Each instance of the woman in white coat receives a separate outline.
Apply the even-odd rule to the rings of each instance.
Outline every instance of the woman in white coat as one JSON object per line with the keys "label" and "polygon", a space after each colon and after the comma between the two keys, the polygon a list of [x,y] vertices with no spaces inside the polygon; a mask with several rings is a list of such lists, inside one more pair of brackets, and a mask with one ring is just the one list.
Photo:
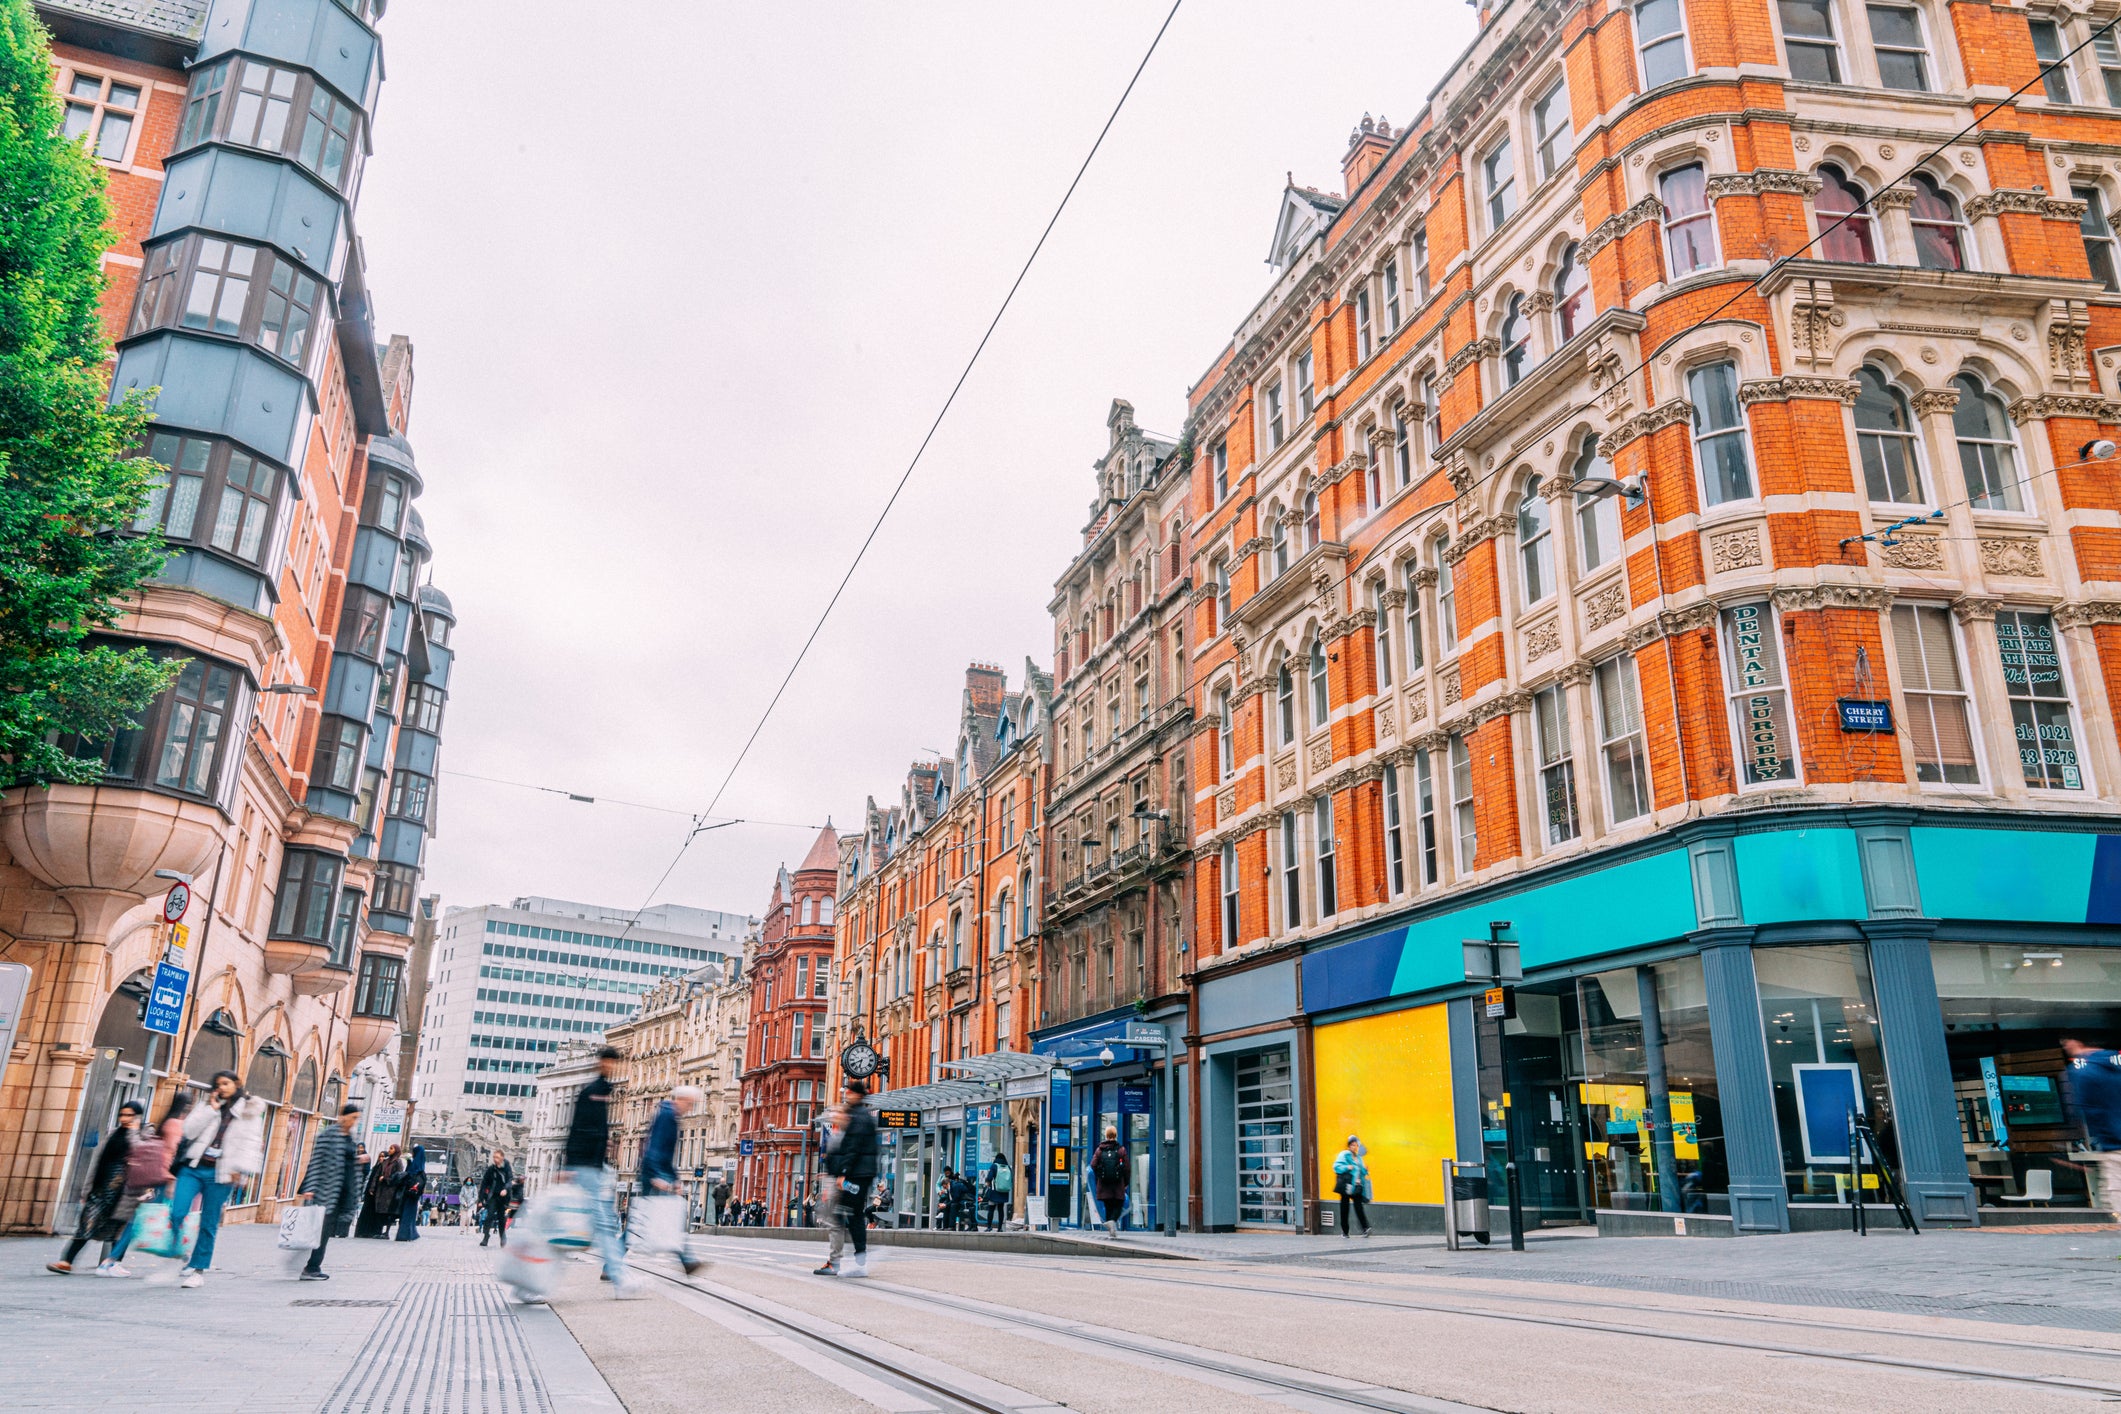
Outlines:
{"label": "woman in white coat", "polygon": [[264,1163],[266,1102],[245,1092],[234,1072],[216,1072],[206,1103],[194,1106],[185,1119],[180,1149],[174,1167],[175,1180],[171,1211],[172,1224],[181,1226],[196,1200],[200,1214],[197,1240],[178,1285],[189,1289],[203,1285],[203,1274],[211,1265],[222,1209],[233,1187],[244,1177],[261,1172]]}

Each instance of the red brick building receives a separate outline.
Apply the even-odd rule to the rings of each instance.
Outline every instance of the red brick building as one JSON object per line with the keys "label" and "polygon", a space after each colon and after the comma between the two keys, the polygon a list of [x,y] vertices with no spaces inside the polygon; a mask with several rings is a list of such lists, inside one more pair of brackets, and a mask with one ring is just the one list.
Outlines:
{"label": "red brick building", "polygon": [[759,942],[751,962],[750,1009],[742,1083],[740,1145],[751,1149],[739,1157],[737,1193],[740,1200],[764,1202],[772,1225],[787,1223],[789,1204],[811,1196],[804,1183],[818,1172],[816,1122],[833,1099],[827,1092],[828,1016],[835,938],[834,918],[839,860],[839,838],[828,824],[792,875],[784,866],[777,876]]}

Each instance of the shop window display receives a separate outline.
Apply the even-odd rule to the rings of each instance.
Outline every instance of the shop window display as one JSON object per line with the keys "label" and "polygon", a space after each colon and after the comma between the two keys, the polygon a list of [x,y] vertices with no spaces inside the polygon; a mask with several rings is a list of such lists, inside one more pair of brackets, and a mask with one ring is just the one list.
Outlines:
{"label": "shop window display", "polygon": [[[1852,1105],[1866,1117],[1890,1163],[1898,1170],[1899,1160],[1867,950],[1861,943],[1829,946],[1755,949],[1754,959],[1787,1188],[1791,1203],[1848,1202],[1848,1116]],[[1867,1199],[1882,1202],[1874,1173],[1865,1174]]]}
{"label": "shop window display", "polygon": [[1945,1030],[1955,1100],[1970,1177],[1986,1206],[2003,1206],[2002,1195],[2026,1193],[2028,1175],[2046,1170],[2058,1206],[2083,1206],[2090,1202],[2082,1160],[2072,1155],[2083,1147],[2082,1127],[2069,1111],[2063,1077],[2068,1062],[2060,1043],[2066,1036],[2103,1049],[2121,1044],[2121,948],[1935,942],[1931,954]]}

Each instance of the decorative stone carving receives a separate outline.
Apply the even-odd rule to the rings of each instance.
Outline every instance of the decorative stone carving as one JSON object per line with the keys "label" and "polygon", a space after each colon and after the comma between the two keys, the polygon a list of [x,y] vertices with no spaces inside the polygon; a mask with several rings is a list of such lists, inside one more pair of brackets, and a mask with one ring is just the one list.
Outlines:
{"label": "decorative stone carving", "polygon": [[1217,800],[1218,820],[1226,820],[1232,817],[1236,811],[1235,796],[1234,790],[1225,790],[1218,795]]}
{"label": "decorative stone carving", "polygon": [[1627,630],[1624,641],[1631,652],[1638,652],[1660,639],[1663,635],[1660,626],[1653,621],[1648,623],[1634,626]]}
{"label": "decorative stone carving", "polygon": [[2042,200],[2040,214],[2048,219],[2066,221],[2074,225],[2080,224],[2088,208],[2088,203],[2074,199],[2047,197]]}
{"label": "decorative stone carving", "polygon": [[1468,343],[1451,356],[1445,365],[1444,371],[1447,381],[1455,379],[1459,373],[1472,364],[1486,358],[1499,356],[1502,347],[1498,338],[1491,336]]}
{"label": "decorative stone carving", "polygon": [[2036,215],[2045,215],[2044,205],[2050,199],[2044,191],[2001,189],[1974,197],[1964,202],[1964,211],[1969,222],[2006,213]]}
{"label": "decorative stone carving", "polygon": [[1806,173],[1776,169],[1758,169],[1750,172],[1719,174],[1709,177],[1706,183],[1706,193],[1711,200],[1737,195],[1757,195],[1769,192],[1807,196],[1818,193],[1823,185],[1821,179]]}
{"label": "decorative stone carving", "polygon": [[1378,705],[1375,712],[1377,732],[1380,738],[1389,738],[1396,735],[1393,705],[1388,703]]}
{"label": "decorative stone carving", "polygon": [[2121,421],[2121,408],[2096,395],[2053,394],[2014,400],[2006,409],[2014,422],[2021,425],[2030,420],[2061,417],[2098,421]]}
{"label": "decorative stone carving", "polygon": [[1845,584],[1824,584],[1820,585],[1777,588],[1771,595],[1776,607],[1786,612],[1803,612],[1839,608],[1882,610],[1890,606],[1894,597],[1894,590],[1880,586]]}
{"label": "decorative stone carving", "polygon": [[1552,311],[1556,303],[1556,298],[1551,291],[1541,290],[1526,296],[1522,308],[1528,315],[1541,315]]}
{"label": "decorative stone carving", "polygon": [[1593,676],[1593,666],[1588,660],[1578,659],[1564,665],[1559,674],[1559,680],[1564,686],[1580,687],[1589,683]]}
{"label": "decorative stone carving", "polygon": [[1416,589],[1433,587],[1439,579],[1439,571],[1433,567],[1424,567],[1415,571],[1412,579]]}
{"label": "decorative stone carving", "polygon": [[1743,405],[1807,398],[1834,400],[1853,407],[1861,391],[1860,384],[1854,380],[1801,375],[1789,375],[1776,379],[1746,381],[1738,388],[1738,401]]}
{"label": "decorative stone carving", "polygon": [[1907,210],[1913,203],[1916,194],[1912,188],[1903,186],[1891,186],[1878,191],[1872,198],[1873,209],[1878,211]]}
{"label": "decorative stone carving", "polygon": [[1995,599],[1975,596],[1964,596],[1953,601],[1950,607],[1956,621],[1962,624],[1973,621],[1993,621],[2001,602]]}
{"label": "decorative stone carving", "polygon": [[1690,424],[1692,416],[1691,404],[1682,399],[1673,399],[1630,418],[1600,438],[1599,452],[1610,461],[1624,447],[1637,439],[1669,426]]}
{"label": "decorative stone carving", "polygon": [[1427,690],[1425,686],[1417,686],[1410,690],[1407,699],[1407,714],[1410,722],[1425,719],[1428,714]]}
{"label": "decorative stone carving", "polygon": [[1880,557],[1887,566],[1913,570],[1942,570],[1946,567],[1942,541],[1940,537],[1929,535],[1912,535],[1905,532],[1896,532],[1893,544],[1879,546]]}
{"label": "decorative stone carving", "polygon": [[1461,701],[1461,680],[1458,668],[1453,666],[1442,673],[1440,682],[1442,706],[1448,707]]}
{"label": "decorative stone carving", "polygon": [[1561,642],[1558,620],[1550,618],[1532,626],[1526,631],[1524,641],[1526,662],[1535,662],[1559,650]]}
{"label": "decorative stone carving", "polygon": [[1978,543],[1979,556],[1983,570],[1991,575],[2037,578],[2045,573],[2038,540],[2027,538],[1982,538]]}
{"label": "decorative stone carving", "polygon": [[1675,610],[1665,611],[1658,616],[1658,626],[1664,635],[1673,636],[1706,630],[1713,626],[1719,613],[1715,603],[1703,601]]}
{"label": "decorative stone carving", "polygon": [[1798,359],[1816,366],[1827,361],[1831,356],[1834,325],[1834,296],[1830,282],[1821,278],[1795,281],[1791,287],[1791,347]]}
{"label": "decorative stone carving", "polygon": [[2081,384],[2089,381],[2090,371],[2086,346],[2089,323],[2089,307],[2085,302],[2065,299],[2050,300],[2048,343],[2051,371],[2056,378],[2068,384]]}
{"label": "decorative stone carving", "polygon": [[1723,574],[1765,565],[1765,556],[1760,528],[1756,526],[1750,526],[1711,537],[1709,544],[1712,573]]}
{"label": "decorative stone carving", "polygon": [[1399,608],[1404,604],[1406,597],[1405,590],[1397,588],[1383,590],[1379,601],[1383,609],[1388,613]]}
{"label": "decorative stone carving", "polygon": [[1279,760],[1276,765],[1276,779],[1277,787],[1284,790],[1294,788],[1297,778],[1297,763],[1293,755]]}
{"label": "decorative stone carving", "polygon": [[1586,262],[1601,249],[1634,228],[1647,222],[1661,221],[1667,212],[1659,198],[1651,196],[1643,199],[1626,210],[1602,221],[1581,243],[1579,259]]}
{"label": "decorative stone carving", "polygon": [[1915,394],[1911,400],[1916,416],[1926,416],[1952,413],[1956,408],[1961,396],[1957,389],[1947,388],[1943,389],[1927,389]]}
{"label": "decorative stone carving", "polygon": [[2086,603],[2062,605],[2055,610],[2054,617],[2056,624],[2064,629],[2087,625],[2121,625],[2121,602],[2109,601],[2094,601]]}
{"label": "decorative stone carving", "polygon": [[1455,567],[1478,545],[1507,533],[1514,527],[1514,521],[1512,517],[1498,515],[1475,521],[1462,527],[1460,537],[1445,550],[1444,558]]}
{"label": "decorative stone carving", "polygon": [[1310,744],[1308,752],[1309,763],[1313,771],[1327,769],[1332,763],[1332,745],[1330,739],[1323,738]]}
{"label": "decorative stone carving", "polygon": [[1586,599],[1584,608],[1586,629],[1594,632],[1625,617],[1628,611],[1627,593],[1624,581],[1617,581],[1595,592]]}

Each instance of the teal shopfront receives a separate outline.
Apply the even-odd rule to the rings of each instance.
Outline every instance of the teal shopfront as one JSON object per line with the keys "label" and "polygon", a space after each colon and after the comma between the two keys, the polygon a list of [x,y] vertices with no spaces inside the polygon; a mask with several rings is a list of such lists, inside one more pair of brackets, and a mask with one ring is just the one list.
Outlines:
{"label": "teal shopfront", "polygon": [[[1871,1125],[1923,1224],[1989,1221],[2043,1200],[2065,1207],[2088,1202],[2079,1139],[2065,1106],[2063,1038],[2121,1047],[2121,821],[1989,811],[1857,809],[1753,814],[1692,824],[1644,843],[1549,868],[1315,944],[1301,958],[1300,1013],[1309,1027],[1441,1002],[1451,1009],[1451,1094],[1421,1101],[1452,1108],[1459,1159],[1517,1160],[1534,1221],[1585,1222],[1638,1214],[1648,1225],[1699,1216],[1689,1231],[1760,1232],[1843,1223],[1850,1190],[1847,1131],[1851,1109]],[[1523,964],[1510,1019],[1491,1019],[1474,1002],[1463,946],[1506,920]]]}

